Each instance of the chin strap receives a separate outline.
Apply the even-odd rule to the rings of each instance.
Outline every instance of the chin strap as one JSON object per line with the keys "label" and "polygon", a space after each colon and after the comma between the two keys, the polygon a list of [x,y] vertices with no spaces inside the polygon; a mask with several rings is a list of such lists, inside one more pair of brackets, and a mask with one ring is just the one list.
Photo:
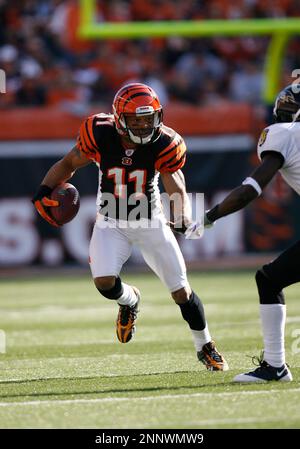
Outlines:
{"label": "chin strap", "polygon": [[154,128],[152,132],[152,133],[145,137],[136,136],[135,133],[134,135],[130,129],[128,129],[128,134],[130,139],[136,144],[146,144],[150,142],[154,134],[155,130]]}

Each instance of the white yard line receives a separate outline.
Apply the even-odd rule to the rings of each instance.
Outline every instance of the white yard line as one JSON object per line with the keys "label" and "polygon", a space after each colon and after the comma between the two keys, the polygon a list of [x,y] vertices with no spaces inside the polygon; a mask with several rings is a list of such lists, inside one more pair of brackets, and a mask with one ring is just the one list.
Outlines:
{"label": "white yard line", "polygon": [[120,397],[84,399],[68,399],[64,400],[58,399],[40,401],[40,400],[35,401],[13,402],[0,402],[0,407],[20,406],[43,405],[50,405],[57,404],[55,405],[76,404],[90,404],[97,403],[133,401],[149,401],[156,400],[194,398],[201,397],[203,398],[212,396],[216,397],[233,396],[248,396],[265,394],[266,395],[275,394],[284,392],[284,394],[300,392],[300,388],[292,388],[283,390],[281,389],[245,391],[208,393],[181,394],[171,395],[163,395],[139,397]]}

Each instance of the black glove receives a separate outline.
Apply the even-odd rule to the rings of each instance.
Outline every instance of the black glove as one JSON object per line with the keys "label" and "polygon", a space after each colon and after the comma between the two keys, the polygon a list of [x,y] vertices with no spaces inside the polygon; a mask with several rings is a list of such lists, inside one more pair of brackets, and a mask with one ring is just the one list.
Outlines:
{"label": "black glove", "polygon": [[61,226],[49,215],[48,210],[49,207],[55,207],[59,205],[59,202],[51,199],[51,193],[54,189],[42,184],[34,196],[31,201],[34,205],[38,212],[47,222],[53,226],[57,227]]}
{"label": "black glove", "polygon": [[209,220],[207,216],[207,213],[210,211],[205,211],[204,216],[204,228],[206,229],[210,228],[214,226],[214,222]]}

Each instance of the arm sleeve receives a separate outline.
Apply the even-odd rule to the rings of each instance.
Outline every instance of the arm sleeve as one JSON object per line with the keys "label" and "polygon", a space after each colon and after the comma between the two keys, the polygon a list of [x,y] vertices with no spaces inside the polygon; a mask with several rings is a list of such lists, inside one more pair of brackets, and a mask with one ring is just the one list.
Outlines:
{"label": "arm sleeve", "polygon": [[78,149],[88,158],[93,161],[99,163],[101,159],[99,148],[97,144],[94,136],[93,123],[94,115],[86,119],[81,125],[79,131],[76,144]]}
{"label": "arm sleeve", "polygon": [[155,169],[162,173],[168,172],[172,173],[180,169],[184,166],[186,158],[186,146],[184,141],[180,135],[176,134],[176,135],[169,145],[158,154],[155,164]]}
{"label": "arm sleeve", "polygon": [[277,125],[272,126],[264,129],[262,132],[258,142],[257,149],[257,153],[260,160],[262,159],[264,153],[270,152],[274,152],[279,154],[283,159],[283,166],[287,163],[291,149],[292,141],[291,134],[287,128],[281,127]]}

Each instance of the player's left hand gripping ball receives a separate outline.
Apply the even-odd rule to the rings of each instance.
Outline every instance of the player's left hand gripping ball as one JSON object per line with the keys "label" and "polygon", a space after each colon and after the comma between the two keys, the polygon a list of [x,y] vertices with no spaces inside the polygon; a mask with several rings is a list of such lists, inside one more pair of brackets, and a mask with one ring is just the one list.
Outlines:
{"label": "player's left hand gripping ball", "polygon": [[41,185],[32,200],[32,202],[40,215],[50,224],[55,227],[59,227],[60,225],[50,216],[48,212],[48,208],[55,207],[59,206],[59,202],[56,200],[52,200],[50,197],[53,190],[53,189],[48,186],[44,185]]}

